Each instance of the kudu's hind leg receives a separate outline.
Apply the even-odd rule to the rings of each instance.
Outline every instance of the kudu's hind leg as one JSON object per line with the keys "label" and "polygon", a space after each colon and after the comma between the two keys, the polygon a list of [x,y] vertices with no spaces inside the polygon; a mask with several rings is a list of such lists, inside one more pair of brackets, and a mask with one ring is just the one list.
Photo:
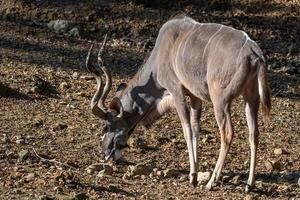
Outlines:
{"label": "kudu's hind leg", "polygon": [[249,130],[249,134],[250,152],[251,156],[250,157],[250,167],[249,176],[245,190],[247,192],[254,186],[255,182],[255,173],[256,159],[257,149],[259,141],[258,138],[259,138],[259,134],[257,121],[257,117],[259,106],[259,95],[257,91],[257,86],[256,89],[254,89],[250,91],[246,94],[244,96],[245,104],[245,108],[246,118]]}
{"label": "kudu's hind leg", "polygon": [[209,190],[213,187],[215,183],[219,180],[222,169],[224,164],[225,158],[229,150],[232,141],[233,133],[232,125],[231,121],[230,112],[230,103],[226,102],[227,103],[221,103],[219,102],[221,101],[216,99],[215,103],[213,100],[215,116],[220,130],[221,145],[220,150],[219,156],[216,164],[211,178],[206,187]]}
{"label": "kudu's hind leg", "polygon": [[187,103],[185,99],[185,95],[181,89],[179,89],[175,91],[177,92],[169,92],[175,97],[174,100],[174,104],[182,125],[185,139],[186,139],[188,150],[190,166],[190,182],[195,188],[197,185],[197,170],[196,168],[197,164],[195,160],[195,157],[193,149],[193,138],[192,129],[190,123],[190,114],[189,109]]}
{"label": "kudu's hind leg", "polygon": [[198,139],[200,132],[200,121],[201,113],[202,101],[194,97],[192,98],[191,99],[191,108],[190,119],[192,131],[193,150],[195,159],[196,167],[196,171],[198,171],[198,151],[197,153],[198,145]]}

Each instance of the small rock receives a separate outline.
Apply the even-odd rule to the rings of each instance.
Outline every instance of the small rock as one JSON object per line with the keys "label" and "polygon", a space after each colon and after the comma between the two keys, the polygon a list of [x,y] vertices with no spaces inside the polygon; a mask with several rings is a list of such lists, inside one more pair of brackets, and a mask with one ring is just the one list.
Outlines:
{"label": "small rock", "polygon": [[278,149],[274,149],[274,154],[277,155],[282,155],[283,154],[283,150],[280,148],[276,148]]}
{"label": "small rock", "polygon": [[65,90],[71,87],[70,86],[67,82],[62,82],[59,87],[61,91],[62,90]]}
{"label": "small rock", "polygon": [[280,171],[282,167],[281,163],[277,161],[266,161],[265,164],[265,166],[268,171]]}
{"label": "small rock", "polygon": [[241,178],[239,175],[237,175],[232,178],[232,183],[237,184],[238,184]]}
{"label": "small rock", "polygon": [[199,184],[204,184],[209,181],[211,174],[210,172],[198,172],[198,175],[197,180]]}
{"label": "small rock", "polygon": [[177,172],[175,169],[167,169],[163,171],[164,173],[164,177],[167,178],[175,177]]}
{"label": "small rock", "polygon": [[265,164],[265,166],[268,171],[272,171],[273,170],[273,166],[271,161],[266,161]]}
{"label": "small rock", "polygon": [[87,97],[88,95],[84,92],[79,92],[75,94],[82,97]]}
{"label": "small rock", "polygon": [[79,76],[78,72],[74,72],[72,75],[73,80],[74,79],[77,79]]}
{"label": "small rock", "polygon": [[35,175],[34,173],[30,173],[24,177],[26,181],[30,181],[34,179]]}
{"label": "small rock", "polygon": [[298,180],[298,185],[300,188],[300,177]]}
{"label": "small rock", "polygon": [[164,172],[160,170],[159,169],[156,173],[157,176],[164,176]]}
{"label": "small rock", "polygon": [[158,168],[153,168],[153,172],[155,176],[157,174]]}
{"label": "small rock", "polygon": [[96,163],[98,164],[93,164],[87,167],[86,170],[88,174],[92,174],[97,171],[100,171],[104,169],[103,164],[99,163],[101,164]]}
{"label": "small rock", "polygon": [[150,178],[153,178],[154,177],[154,173],[152,171],[149,175]]}
{"label": "small rock", "polygon": [[141,175],[141,179],[144,180],[148,177],[145,175]]}
{"label": "small rock", "polygon": [[27,159],[29,154],[29,151],[27,150],[23,150],[18,153],[19,159],[20,160],[22,161],[23,160]]}
{"label": "small rock", "polygon": [[83,75],[79,77],[82,79],[85,80],[94,80],[94,77],[90,75]]}
{"label": "small rock", "polygon": [[97,175],[97,177],[101,178],[105,176],[106,174],[105,175],[105,170],[101,170]]}
{"label": "small rock", "polygon": [[152,172],[153,168],[152,167],[148,165],[139,164],[134,166],[129,166],[129,172],[130,176],[143,175],[148,175]]}
{"label": "small rock", "polygon": [[2,139],[1,137],[1,142],[5,143],[9,141],[7,137],[3,137]]}
{"label": "small rock", "polygon": [[80,36],[79,31],[80,30],[76,27],[72,28],[69,32],[69,35],[73,37],[79,37]]}
{"label": "small rock", "polygon": [[111,166],[107,165],[105,165],[104,169],[99,172],[97,176],[98,177],[102,178],[103,177],[107,175],[110,175],[108,176],[112,175],[113,171],[113,168]]}
{"label": "small rock", "polygon": [[71,22],[66,20],[51,20],[47,25],[49,29],[50,29],[57,33],[63,33],[67,32],[67,31],[72,29],[72,26],[75,24]]}
{"label": "small rock", "polygon": [[206,143],[208,141],[208,137],[204,137],[202,140],[202,143]]}
{"label": "small rock", "polygon": [[20,139],[16,139],[15,143],[16,141],[16,144],[24,144],[25,142],[26,141],[22,138],[18,138]]}
{"label": "small rock", "polygon": [[255,198],[251,195],[250,194],[246,195],[247,196],[243,199],[246,200],[253,200]]}

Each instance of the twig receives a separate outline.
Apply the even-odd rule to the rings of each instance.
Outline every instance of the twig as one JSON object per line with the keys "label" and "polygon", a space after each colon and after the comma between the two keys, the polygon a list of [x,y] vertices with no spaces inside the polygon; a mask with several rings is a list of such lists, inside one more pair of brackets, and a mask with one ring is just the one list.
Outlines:
{"label": "twig", "polygon": [[74,170],[78,170],[76,168],[68,164],[60,162],[54,159],[47,159],[40,156],[36,151],[34,147],[32,147],[33,150],[36,156],[39,158],[44,162],[54,163],[68,167]]}

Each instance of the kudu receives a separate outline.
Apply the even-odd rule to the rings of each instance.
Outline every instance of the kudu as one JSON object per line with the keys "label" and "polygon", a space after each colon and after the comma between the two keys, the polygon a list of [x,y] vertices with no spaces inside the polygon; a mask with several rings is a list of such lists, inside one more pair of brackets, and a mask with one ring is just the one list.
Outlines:
{"label": "kudu", "polygon": [[[157,118],[170,109],[175,108],[180,119],[187,145],[190,165],[190,181],[193,186],[197,185],[198,160],[197,155],[197,142],[199,134],[199,125],[202,101],[212,101],[215,115],[220,132],[221,144],[219,156],[211,178],[206,187],[210,190],[219,179],[226,155],[232,142],[233,132],[230,111],[230,107],[234,98],[240,95],[244,97],[247,123],[249,128],[249,138],[251,154],[250,169],[246,190],[254,185],[254,175],[259,133],[258,129],[257,116],[260,100],[264,117],[268,118],[271,107],[270,94],[267,81],[266,66],[262,51],[254,41],[250,39],[245,32],[223,25],[212,23],[199,23],[189,17],[185,17],[170,20],[164,24],[160,30],[153,50],[150,56],[129,83],[120,85],[108,108],[105,106],[104,102],[111,88],[112,80],[107,68],[103,66],[101,55],[105,42],[104,41],[98,55],[99,71],[93,66],[90,58],[93,46],[89,51],[86,63],[87,68],[96,78],[98,87],[91,103],[92,113],[103,119],[106,125],[104,129],[103,147],[106,159],[112,159],[116,160],[120,158],[122,150],[126,145],[129,136],[139,123],[150,124]],[[101,75],[105,74],[106,83],[103,87]],[[186,100],[186,96],[190,97],[190,105]]]}

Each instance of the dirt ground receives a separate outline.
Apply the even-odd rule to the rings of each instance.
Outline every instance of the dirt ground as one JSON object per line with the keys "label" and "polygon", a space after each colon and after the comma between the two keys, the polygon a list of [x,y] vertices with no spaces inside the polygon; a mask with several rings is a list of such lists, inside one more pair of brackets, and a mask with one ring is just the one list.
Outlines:
{"label": "dirt ground", "polygon": [[[212,1],[208,4],[203,1],[179,1],[172,3],[165,1],[126,1],[56,0],[48,1],[9,0],[0,2],[0,199],[189,199],[300,199],[300,150],[300,19],[300,2],[289,0],[253,1]],[[195,188],[191,187],[188,180],[189,167],[187,150],[178,118],[173,112],[159,120],[148,130],[137,128],[132,136],[130,148],[126,149],[123,163],[112,163],[113,171],[111,175],[100,177],[95,173],[88,173],[86,169],[90,165],[103,162],[100,145],[102,124],[90,111],[89,103],[95,91],[95,80],[90,78],[84,67],[85,57],[90,44],[101,41],[104,34],[108,33],[109,39],[104,58],[106,64],[112,71],[114,78],[114,87],[122,81],[127,81],[136,73],[144,58],[152,49],[159,29],[170,17],[183,12],[201,22],[213,22],[225,24],[246,31],[252,39],[256,41],[264,51],[269,70],[269,80],[272,93],[272,121],[266,125],[259,117],[260,141],[258,155],[256,188],[248,194],[244,192],[245,182],[248,176],[249,162],[248,134],[242,100],[237,98],[232,112],[235,135],[223,172],[223,178],[219,185],[209,192],[201,185]],[[204,103],[201,125],[201,135],[199,140],[200,164],[200,172],[212,171],[216,161],[220,144],[218,129],[213,113],[211,103]],[[175,169],[176,173],[169,178],[155,175],[127,178],[123,176],[130,166],[141,163],[146,164],[158,170]],[[80,28],[79,36],[72,37],[64,33],[56,33],[45,26],[49,21],[58,19],[72,20]]]}

